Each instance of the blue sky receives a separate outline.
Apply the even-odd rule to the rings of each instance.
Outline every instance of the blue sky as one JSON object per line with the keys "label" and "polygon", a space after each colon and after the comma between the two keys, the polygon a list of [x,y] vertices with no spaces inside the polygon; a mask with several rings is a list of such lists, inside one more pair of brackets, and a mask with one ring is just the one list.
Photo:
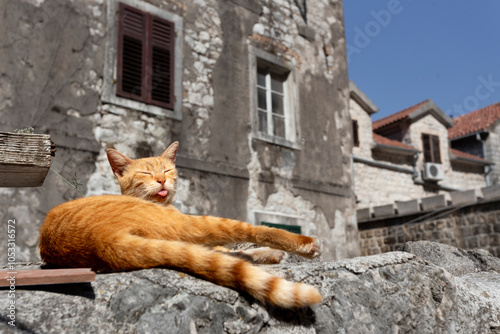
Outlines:
{"label": "blue sky", "polygon": [[455,117],[500,101],[500,0],[482,0],[478,1],[464,0],[443,1],[435,0],[344,0],[344,9],[349,77],[380,109],[373,117],[374,121],[430,98],[447,114]]}

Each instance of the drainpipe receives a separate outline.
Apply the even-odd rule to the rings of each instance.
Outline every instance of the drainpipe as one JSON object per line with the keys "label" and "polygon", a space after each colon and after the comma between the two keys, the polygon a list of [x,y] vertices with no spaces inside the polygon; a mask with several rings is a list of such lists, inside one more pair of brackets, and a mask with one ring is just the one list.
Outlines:
{"label": "drainpipe", "polygon": [[419,151],[415,153],[413,163],[413,172],[412,179],[415,183],[416,182],[420,175],[420,174],[417,168],[417,163],[420,152],[421,151]]}
{"label": "drainpipe", "polygon": [[484,167],[485,179],[486,187],[489,187],[491,185],[490,182],[490,175],[489,175],[492,170],[491,165],[485,165]]}
{"label": "drainpipe", "polygon": [[[489,175],[492,170],[491,166],[489,165],[485,165],[484,168],[485,178],[485,182],[487,187],[490,186],[490,175]],[[482,146],[483,157],[486,158],[485,149],[485,139],[484,141],[481,137],[481,133],[477,131],[476,136],[476,140],[480,142],[481,142]]]}

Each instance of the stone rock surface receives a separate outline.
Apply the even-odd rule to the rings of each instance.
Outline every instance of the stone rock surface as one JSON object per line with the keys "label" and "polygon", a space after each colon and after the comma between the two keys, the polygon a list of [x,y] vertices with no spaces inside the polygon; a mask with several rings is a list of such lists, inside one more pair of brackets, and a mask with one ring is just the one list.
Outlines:
{"label": "stone rock surface", "polygon": [[[0,332],[17,333],[277,333],[500,333],[500,287],[499,260],[482,251],[467,252],[441,244],[419,242],[406,244],[405,252],[397,252],[332,262],[313,262],[291,263],[264,267],[267,271],[290,280],[306,282],[319,288],[324,298],[322,303],[311,308],[292,310],[277,309],[257,302],[250,296],[205,281],[177,271],[166,269],[153,269],[119,273],[98,274],[94,283],[51,286],[19,287],[15,290],[16,328],[8,325],[8,289],[0,290]],[[33,269],[25,264],[23,269]]]}

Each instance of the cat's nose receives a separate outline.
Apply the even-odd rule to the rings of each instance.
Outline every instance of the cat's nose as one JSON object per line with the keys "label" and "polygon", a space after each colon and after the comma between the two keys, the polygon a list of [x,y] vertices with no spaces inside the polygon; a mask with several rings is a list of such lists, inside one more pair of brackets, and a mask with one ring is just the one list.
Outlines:
{"label": "cat's nose", "polygon": [[157,180],[157,182],[161,184],[163,186],[165,182],[165,180]]}

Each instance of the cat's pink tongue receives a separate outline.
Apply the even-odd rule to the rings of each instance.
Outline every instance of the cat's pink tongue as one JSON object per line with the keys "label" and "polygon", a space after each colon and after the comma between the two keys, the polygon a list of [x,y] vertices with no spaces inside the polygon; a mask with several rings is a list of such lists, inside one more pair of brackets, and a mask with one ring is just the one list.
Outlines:
{"label": "cat's pink tongue", "polygon": [[167,196],[168,192],[168,190],[162,190],[158,192],[157,195],[159,195],[163,197]]}

